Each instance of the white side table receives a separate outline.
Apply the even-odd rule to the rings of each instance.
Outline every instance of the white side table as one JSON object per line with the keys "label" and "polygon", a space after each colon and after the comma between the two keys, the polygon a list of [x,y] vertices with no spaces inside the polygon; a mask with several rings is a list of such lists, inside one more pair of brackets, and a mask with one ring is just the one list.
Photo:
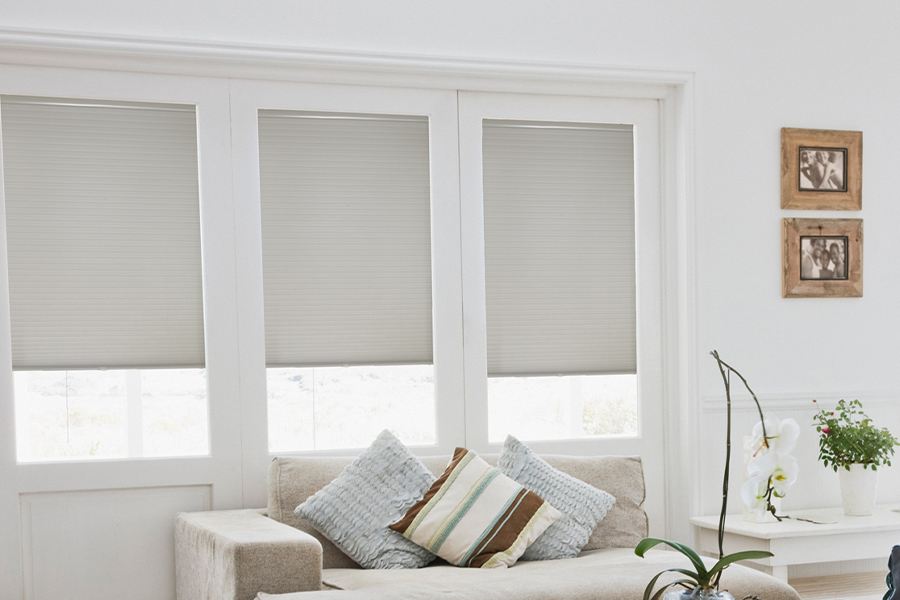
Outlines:
{"label": "white side table", "polygon": [[[726,554],[746,550],[766,550],[773,553],[773,557],[751,561],[785,583],[788,578],[788,566],[795,565],[864,559],[882,559],[886,562],[894,544],[900,544],[900,504],[878,505],[873,515],[865,517],[849,517],[844,515],[842,507],[788,511],[789,516],[809,518],[826,524],[818,524],[786,519],[781,522],[752,523],[743,520],[741,515],[727,515],[723,547]],[[691,522],[697,529],[698,545],[701,553],[712,556],[718,556],[718,516],[692,517]]]}

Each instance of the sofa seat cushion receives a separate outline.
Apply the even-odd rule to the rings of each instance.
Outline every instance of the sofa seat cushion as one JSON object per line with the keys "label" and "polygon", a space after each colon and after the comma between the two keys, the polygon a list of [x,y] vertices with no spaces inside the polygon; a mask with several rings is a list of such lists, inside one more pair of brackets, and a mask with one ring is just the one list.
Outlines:
{"label": "sofa seat cushion", "polygon": [[[437,565],[413,571],[364,571],[353,569],[334,569],[323,571],[323,581],[332,587],[360,592],[360,597],[382,600],[395,599],[423,600],[437,598],[444,600],[504,600],[510,598],[521,600],[579,599],[588,600],[635,600],[642,597],[645,586],[657,572],[673,566],[689,567],[688,559],[676,553],[664,551],[649,551],[646,558],[637,557],[632,549],[617,549],[587,551],[572,559],[520,562],[507,569],[490,570],[476,569],[460,569],[451,566]],[[764,600],[799,600],[798,594],[785,583],[748,567],[732,566],[723,574],[722,589],[728,589],[737,599],[752,594]]]}

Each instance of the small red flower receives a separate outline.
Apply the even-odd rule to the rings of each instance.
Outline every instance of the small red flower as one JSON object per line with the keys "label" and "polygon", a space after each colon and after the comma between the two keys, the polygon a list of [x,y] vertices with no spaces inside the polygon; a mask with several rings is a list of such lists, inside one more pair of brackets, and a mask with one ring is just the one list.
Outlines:
{"label": "small red flower", "polygon": [[830,429],[827,427],[823,427],[821,431],[822,431],[823,434],[828,434],[830,433]]}

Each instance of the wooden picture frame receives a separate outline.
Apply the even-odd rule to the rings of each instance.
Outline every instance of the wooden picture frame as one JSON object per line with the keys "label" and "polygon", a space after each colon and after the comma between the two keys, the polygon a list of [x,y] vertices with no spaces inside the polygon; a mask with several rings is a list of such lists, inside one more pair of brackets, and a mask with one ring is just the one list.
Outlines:
{"label": "wooden picture frame", "polygon": [[854,131],[819,130],[782,128],[781,205],[782,209],[827,210],[861,210],[862,190],[862,132]]}
{"label": "wooden picture frame", "polygon": [[862,297],[863,253],[863,219],[808,219],[784,218],[782,227],[783,239],[783,298],[834,297]]}

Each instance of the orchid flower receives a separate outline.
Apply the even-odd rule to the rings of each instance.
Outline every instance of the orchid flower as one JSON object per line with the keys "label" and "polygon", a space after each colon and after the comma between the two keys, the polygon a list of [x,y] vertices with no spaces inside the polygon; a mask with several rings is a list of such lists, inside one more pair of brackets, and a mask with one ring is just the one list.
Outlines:
{"label": "orchid flower", "polygon": [[[768,451],[773,451],[785,454],[789,454],[793,451],[800,433],[800,427],[794,419],[786,419],[779,421],[768,417],[765,421]],[[754,454],[760,451],[766,451],[766,446],[763,442],[763,432],[762,423],[758,422],[752,430],[751,448],[755,449]]]}
{"label": "orchid flower", "polygon": [[799,466],[797,461],[792,455],[770,451],[753,457],[748,465],[748,473],[751,479],[762,481],[771,486],[776,497],[783,498],[789,487],[795,483],[799,472]]}
{"label": "orchid flower", "polygon": [[799,465],[797,460],[793,457],[789,455],[782,455],[782,461],[776,467],[771,477],[771,483],[774,495],[779,498],[783,498],[786,494],[787,490],[796,482],[799,471]]}
{"label": "orchid flower", "polygon": [[751,477],[744,482],[741,491],[741,496],[744,503],[752,513],[757,513],[758,517],[766,512],[768,505],[768,479],[762,479]]}
{"label": "orchid flower", "polygon": [[761,513],[771,509],[771,495],[782,499],[786,494],[788,489],[796,482],[799,470],[798,462],[790,453],[796,445],[800,430],[795,420],[791,419],[778,420],[774,419],[765,419],[766,436],[764,440],[762,423],[757,423],[752,432],[753,437],[750,447],[754,453],[748,464],[748,479],[742,488],[742,500],[752,511]]}

